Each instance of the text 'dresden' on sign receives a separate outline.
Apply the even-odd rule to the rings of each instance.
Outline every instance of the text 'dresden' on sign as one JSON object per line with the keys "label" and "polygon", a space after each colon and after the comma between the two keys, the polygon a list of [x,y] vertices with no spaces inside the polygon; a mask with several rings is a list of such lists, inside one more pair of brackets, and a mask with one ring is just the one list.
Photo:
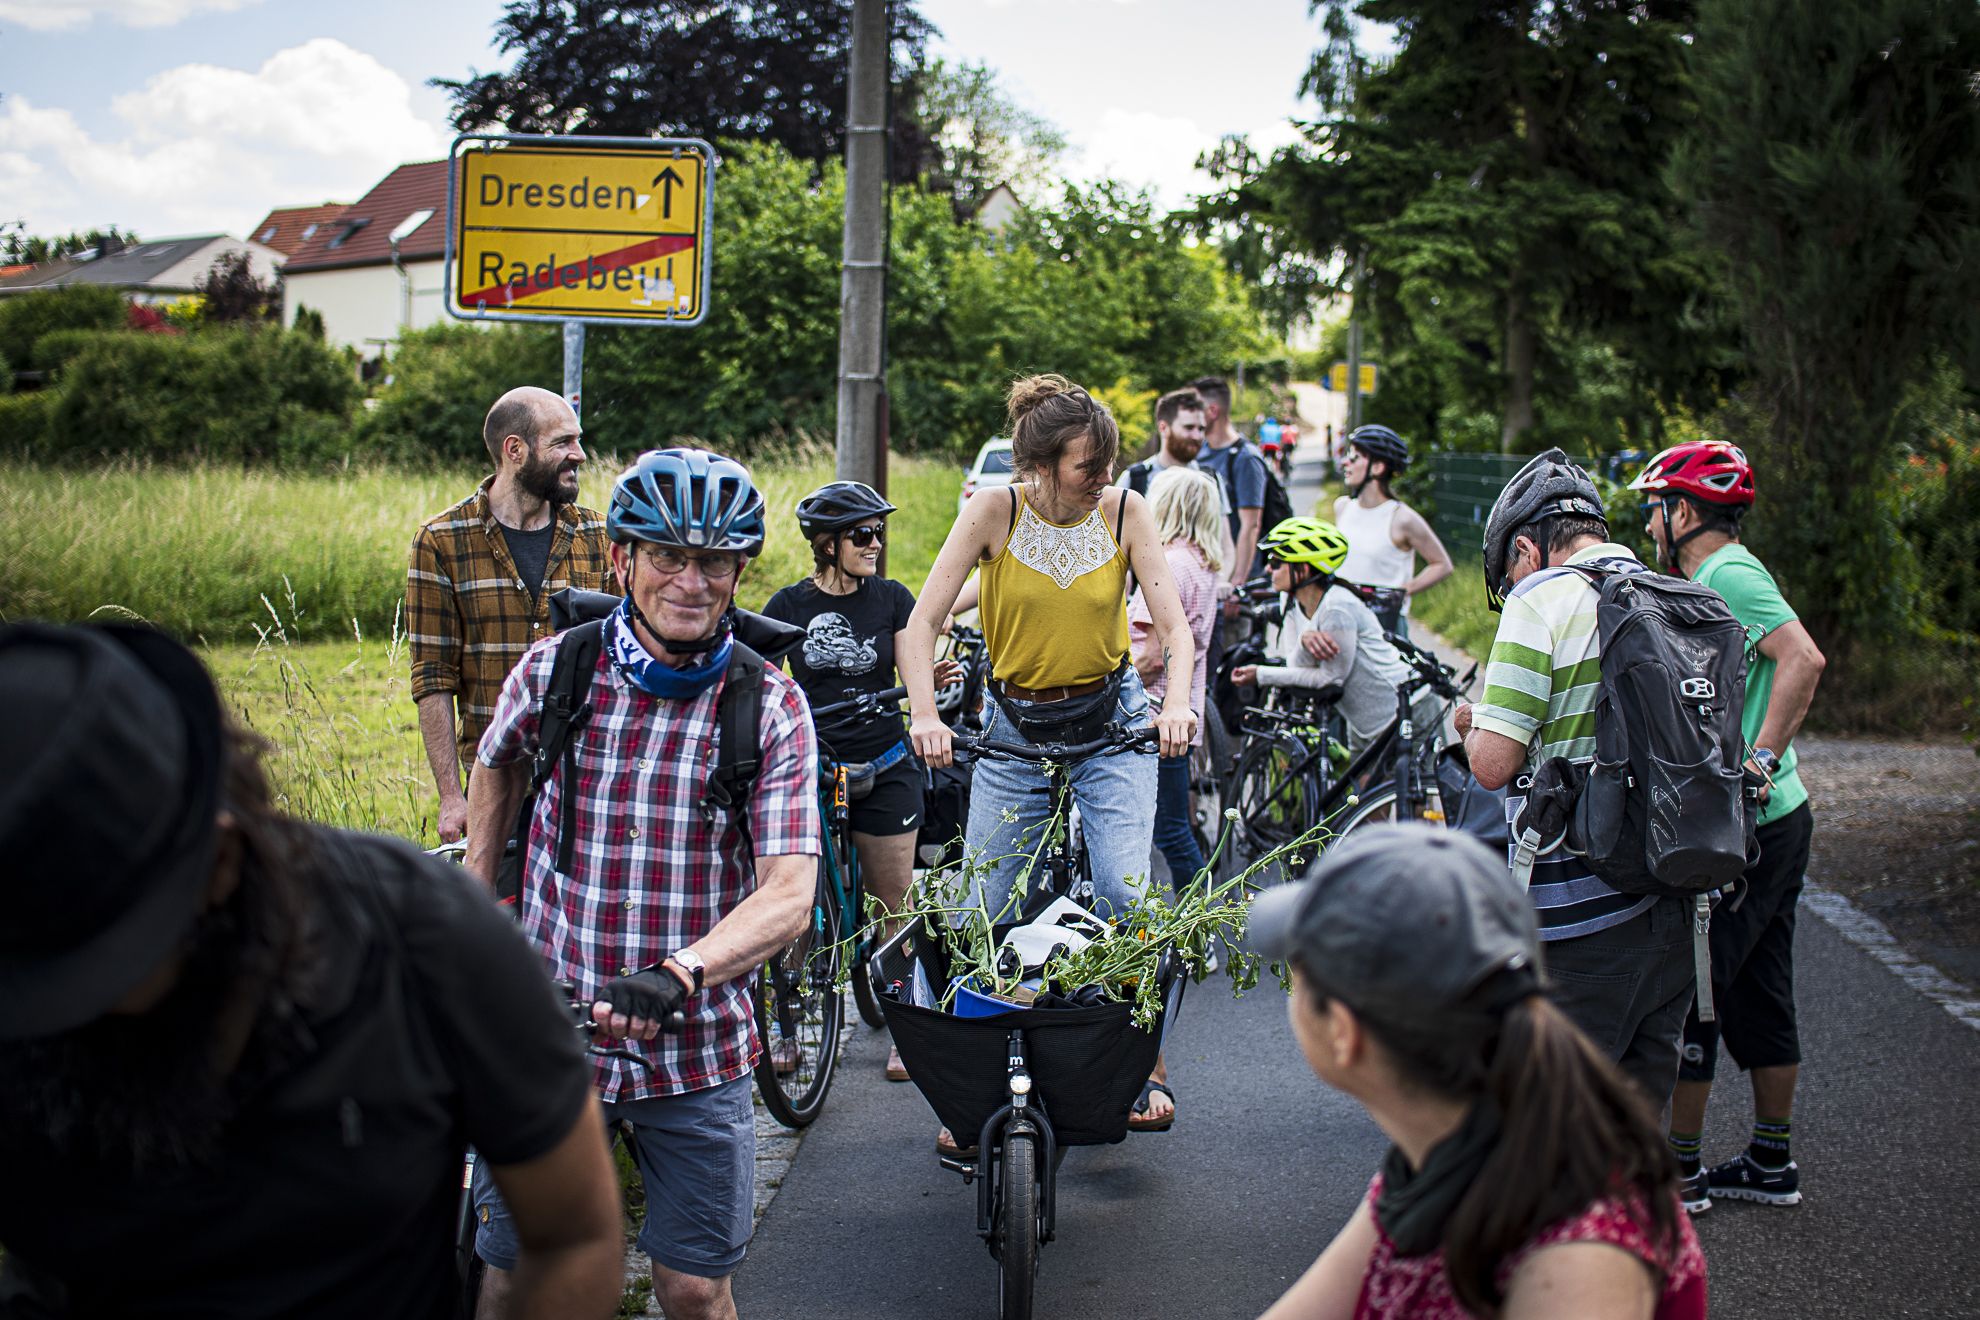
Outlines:
{"label": "text 'dresden' on sign", "polygon": [[449,263],[450,311],[466,319],[639,321],[689,326],[703,319],[707,292],[709,199],[714,152],[700,140],[651,140],[469,136],[455,142]]}

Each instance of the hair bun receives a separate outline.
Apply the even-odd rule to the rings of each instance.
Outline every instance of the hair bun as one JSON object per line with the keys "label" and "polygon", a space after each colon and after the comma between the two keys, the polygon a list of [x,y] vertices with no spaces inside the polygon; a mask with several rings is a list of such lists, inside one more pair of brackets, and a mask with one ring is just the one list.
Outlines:
{"label": "hair bun", "polygon": [[1048,373],[1021,378],[1012,383],[1007,398],[1008,417],[1013,431],[1024,417],[1049,400],[1076,391],[1079,387],[1066,377],[1055,373]]}

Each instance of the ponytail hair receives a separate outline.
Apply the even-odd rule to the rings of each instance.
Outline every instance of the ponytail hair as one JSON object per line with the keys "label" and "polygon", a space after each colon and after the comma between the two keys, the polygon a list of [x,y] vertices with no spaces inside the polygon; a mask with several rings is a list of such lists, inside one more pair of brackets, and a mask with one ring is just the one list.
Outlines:
{"label": "ponytail hair", "polygon": [[1010,388],[1006,401],[1013,446],[1013,467],[1020,476],[1051,478],[1067,448],[1082,435],[1091,435],[1094,449],[1084,466],[1093,472],[1111,474],[1120,448],[1120,431],[1110,411],[1083,388],[1058,374],[1042,374],[1016,380]]}
{"label": "ponytail hair", "polygon": [[1640,1201],[1654,1251],[1669,1260],[1678,1242],[1674,1197],[1675,1165],[1644,1094],[1547,999],[1535,993],[1505,1010],[1484,1074],[1485,1093],[1502,1113],[1502,1136],[1446,1225],[1446,1270],[1459,1304],[1481,1314],[1494,1315],[1503,1299],[1496,1276],[1498,1266],[1542,1230],[1611,1195]]}
{"label": "ponytail hair", "polygon": [[1504,1299],[1497,1275],[1500,1266],[1538,1233],[1606,1198],[1619,1197],[1647,1216],[1651,1248],[1668,1261],[1679,1243],[1675,1201],[1676,1166],[1645,1095],[1537,989],[1508,999],[1502,972],[1461,1004],[1426,1019],[1406,1022],[1366,1013],[1308,976],[1320,1001],[1342,998],[1396,1069],[1402,1084],[1441,1098],[1494,1105],[1502,1118],[1500,1137],[1444,1226],[1445,1269],[1455,1298],[1469,1313],[1495,1317]]}

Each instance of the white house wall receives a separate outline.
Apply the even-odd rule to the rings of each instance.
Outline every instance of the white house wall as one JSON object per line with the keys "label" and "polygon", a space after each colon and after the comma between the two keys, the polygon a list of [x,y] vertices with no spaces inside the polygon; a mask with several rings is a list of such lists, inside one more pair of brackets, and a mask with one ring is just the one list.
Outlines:
{"label": "white house wall", "polygon": [[[293,325],[299,308],[306,306],[322,315],[326,337],[331,344],[354,347],[367,357],[377,356],[382,342],[397,339],[404,298],[399,275],[390,265],[286,274],[284,286],[284,324]],[[404,264],[412,287],[410,327],[422,328],[448,319],[444,306],[443,261],[431,260]]]}

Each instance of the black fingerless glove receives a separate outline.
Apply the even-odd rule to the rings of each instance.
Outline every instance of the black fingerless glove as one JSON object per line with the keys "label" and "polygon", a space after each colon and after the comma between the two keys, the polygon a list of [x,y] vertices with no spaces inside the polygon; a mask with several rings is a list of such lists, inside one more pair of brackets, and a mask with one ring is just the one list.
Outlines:
{"label": "black fingerless glove", "polygon": [[665,967],[656,965],[610,981],[601,990],[599,998],[616,1012],[653,1022],[664,1023],[681,1010],[687,991],[681,980]]}

